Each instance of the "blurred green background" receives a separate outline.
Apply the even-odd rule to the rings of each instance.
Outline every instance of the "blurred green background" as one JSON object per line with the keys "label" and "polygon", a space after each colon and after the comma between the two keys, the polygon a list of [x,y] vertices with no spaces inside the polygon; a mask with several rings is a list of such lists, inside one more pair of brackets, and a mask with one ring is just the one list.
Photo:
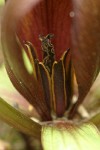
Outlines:
{"label": "blurred green background", "polygon": [[0,0],[0,5],[4,5],[5,1],[4,0]]}

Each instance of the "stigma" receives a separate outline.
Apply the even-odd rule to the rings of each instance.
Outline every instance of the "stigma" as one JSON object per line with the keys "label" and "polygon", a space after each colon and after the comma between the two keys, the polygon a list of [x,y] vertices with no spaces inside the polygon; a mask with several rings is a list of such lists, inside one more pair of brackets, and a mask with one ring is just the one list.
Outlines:
{"label": "stigma", "polygon": [[52,39],[54,35],[52,34],[47,34],[49,35],[45,36],[40,35],[39,38],[42,44],[41,47],[42,47],[43,55],[43,63],[44,65],[48,71],[51,76],[52,72],[52,68],[55,58],[54,46],[53,45],[51,42],[51,38]]}

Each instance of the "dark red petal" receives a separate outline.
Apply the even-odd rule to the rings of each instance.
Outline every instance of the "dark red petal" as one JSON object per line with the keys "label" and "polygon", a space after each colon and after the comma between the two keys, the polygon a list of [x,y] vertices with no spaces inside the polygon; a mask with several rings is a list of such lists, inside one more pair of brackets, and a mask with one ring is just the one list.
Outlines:
{"label": "dark red petal", "polygon": [[74,46],[72,50],[72,54],[75,70],[78,84],[79,92],[79,97],[78,101],[74,107],[73,110],[73,114],[79,104],[81,103],[88,92],[99,71],[100,67],[100,1],[98,0],[75,0],[75,1],[73,0],[74,6],[73,29],[72,27],[73,41]]}
{"label": "dark red petal", "polygon": [[[26,84],[27,84],[28,87],[32,86],[26,83],[30,83],[28,82],[33,79],[29,73],[27,71],[25,67],[22,55],[22,49],[20,45],[18,44],[15,33],[16,30],[17,20],[20,15],[19,12],[21,12],[21,8],[19,6],[18,12],[16,12],[14,11],[14,7],[12,6],[17,5],[18,2],[15,0],[16,1],[9,0],[11,1],[8,1],[4,11],[4,14],[2,22],[2,27],[1,31],[2,31],[1,37],[2,41],[3,50],[5,58],[5,61],[10,64],[9,65],[13,71],[20,80]],[[23,3],[22,0],[21,3]],[[9,20],[10,18],[10,22]]]}
{"label": "dark red petal", "polygon": [[[1,34],[3,50],[5,59],[5,61],[9,66],[13,74],[12,74],[15,79],[16,76],[16,81],[20,82],[20,83],[27,91],[27,93],[31,93],[28,96],[30,95],[29,99],[30,99],[31,103],[33,98],[33,102],[38,109],[37,111],[38,111],[42,118],[42,119],[47,120],[48,117],[50,120],[50,115],[44,102],[42,101],[43,97],[42,90],[40,91],[36,90],[38,89],[36,80],[27,70],[24,64],[24,61],[22,55],[22,48],[18,41],[17,42],[16,34],[15,34],[18,22],[20,17],[25,14],[26,11],[34,4],[34,5],[36,4],[38,0],[37,1],[33,0],[28,0],[28,4],[26,0],[21,0],[20,2],[17,0],[11,0],[7,1],[2,22],[2,34]],[[26,97],[23,93],[23,91],[22,90],[22,94]],[[18,90],[21,92],[22,89]],[[18,84],[17,86],[20,88],[20,87]],[[21,7],[22,6],[24,7]],[[14,84],[15,86],[15,83]]]}
{"label": "dark red petal", "polygon": [[[57,59],[60,58],[63,52],[70,47],[70,31],[71,21],[70,17],[71,5],[72,5],[70,0],[43,0],[35,7],[21,20],[19,28],[19,35],[22,42],[23,42],[23,40],[32,42],[38,51],[38,54],[40,58],[42,57],[41,48],[41,43],[39,40],[39,35],[46,35],[49,33],[53,33],[55,36],[53,42],[55,49],[56,57]],[[16,7],[15,8],[16,10]]]}

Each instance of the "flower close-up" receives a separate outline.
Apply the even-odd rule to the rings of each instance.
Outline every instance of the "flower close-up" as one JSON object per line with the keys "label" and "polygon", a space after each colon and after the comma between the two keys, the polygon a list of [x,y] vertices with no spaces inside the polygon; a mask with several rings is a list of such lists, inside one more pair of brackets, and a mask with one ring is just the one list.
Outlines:
{"label": "flower close-up", "polygon": [[[76,129],[77,130],[71,132],[77,136],[75,132],[81,132],[81,129],[77,129],[76,124],[78,124],[78,119],[81,114],[78,117],[78,108],[85,98],[94,82],[99,72],[100,68],[100,11],[100,2],[97,0],[57,0],[7,0],[5,6],[3,13],[2,19],[1,30],[1,39],[3,52],[4,56],[5,66],[9,77],[12,83],[17,90],[33,107],[37,113],[39,117],[40,124],[44,124],[46,122],[50,122],[49,127],[56,120],[61,121],[57,125],[53,125],[62,128],[68,128],[68,134],[66,130],[66,132],[69,136],[69,131]],[[75,118],[76,118],[75,127],[72,122]],[[49,132],[51,133],[48,128],[45,132]],[[66,125],[67,120],[71,122]],[[43,138],[44,139],[46,133],[44,133]],[[26,62],[26,58],[28,62],[28,66]],[[43,146],[45,150],[46,146]]]}

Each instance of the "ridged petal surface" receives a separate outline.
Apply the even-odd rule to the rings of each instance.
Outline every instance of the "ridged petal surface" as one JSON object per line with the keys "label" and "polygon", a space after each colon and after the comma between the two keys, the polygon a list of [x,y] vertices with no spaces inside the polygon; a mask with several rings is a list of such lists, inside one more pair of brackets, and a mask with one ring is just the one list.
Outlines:
{"label": "ridged petal surface", "polygon": [[[8,69],[9,75],[11,75],[11,80],[14,84],[16,88],[20,91],[23,96],[26,97],[29,102],[35,106],[38,112],[42,117],[43,120],[50,120],[50,115],[45,103],[44,102],[43,97],[42,90],[37,90],[39,87],[39,85],[35,79],[34,76],[29,73],[26,68],[24,62],[22,54],[22,48],[16,36],[16,32],[18,23],[20,19],[29,9],[30,8],[35,5],[38,1],[33,0],[29,0],[28,3],[24,0],[18,1],[20,0],[9,0],[8,2],[7,0],[6,6],[4,11],[4,15],[2,21],[2,30],[1,28],[2,33],[1,36],[3,49],[5,60],[6,65]],[[27,92],[25,92],[26,90]],[[24,94],[26,93],[26,95]]]}
{"label": "ridged petal surface", "polygon": [[70,0],[47,0],[41,0],[41,2],[35,7],[21,20],[19,28],[19,33],[18,31],[21,40],[23,43],[23,40],[27,40],[33,43],[33,44],[36,48],[38,52],[39,58],[42,58],[41,46],[41,42],[39,40],[39,35],[45,35],[45,36],[50,33],[54,34],[54,38],[53,42],[55,49],[56,57],[57,59],[60,58],[63,52],[70,47],[70,30],[71,20],[70,15],[71,7],[72,5]]}
{"label": "ridged petal surface", "polygon": [[100,69],[100,1],[98,0],[75,0],[75,1],[73,0],[74,11],[73,20],[72,35],[73,39],[72,40],[73,42],[72,57],[75,69],[77,81],[78,83],[79,93],[79,97],[78,101],[74,107],[73,109],[74,111],[77,107],[79,103],[81,103],[88,92],[99,71]]}

